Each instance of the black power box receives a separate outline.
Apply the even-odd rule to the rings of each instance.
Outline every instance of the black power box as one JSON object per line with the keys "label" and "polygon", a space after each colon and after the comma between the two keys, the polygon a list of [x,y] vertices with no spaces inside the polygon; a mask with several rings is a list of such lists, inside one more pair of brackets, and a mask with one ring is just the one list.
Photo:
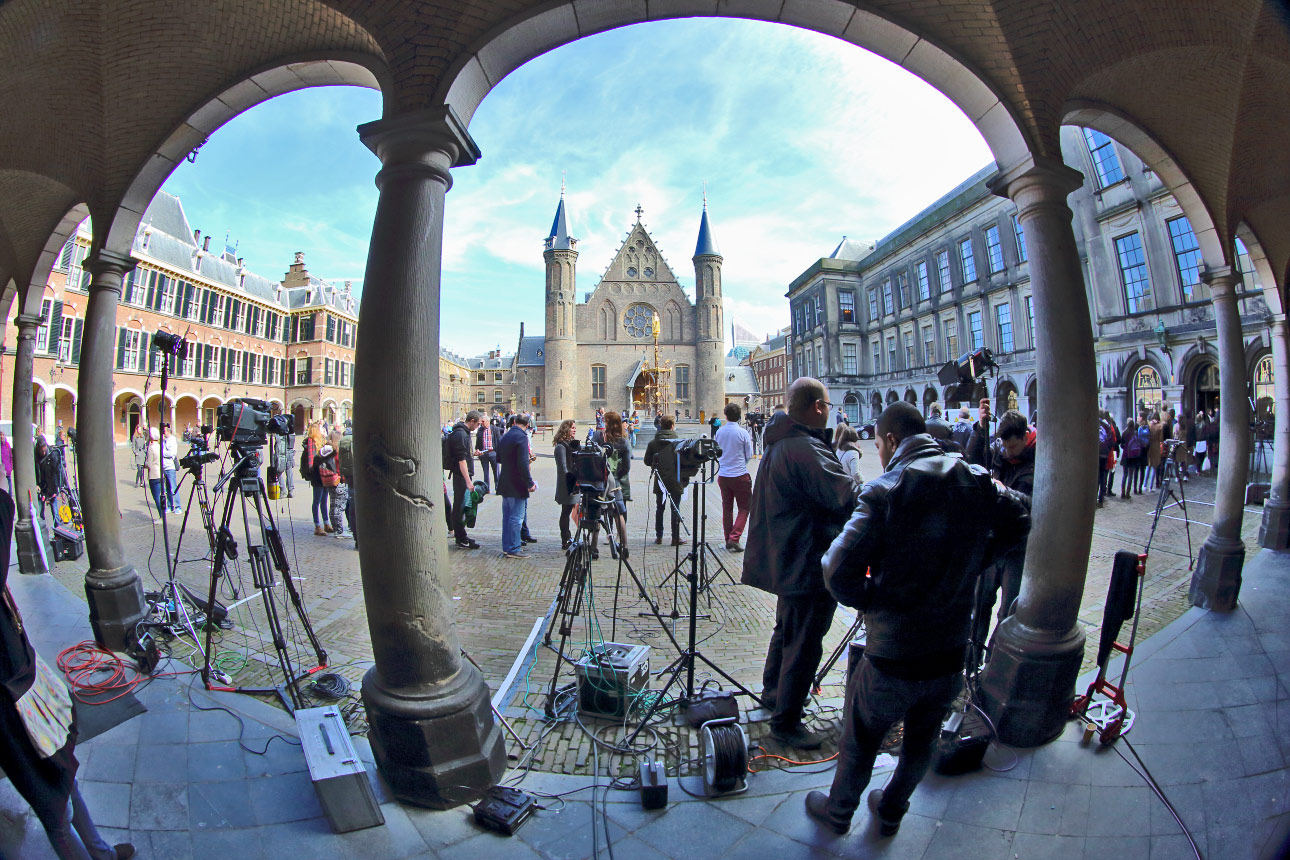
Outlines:
{"label": "black power box", "polygon": [[502,786],[495,786],[487,790],[482,800],[474,808],[475,822],[485,828],[510,836],[526,821],[531,817],[536,808],[536,802],[532,796],[518,789]]}
{"label": "black power box", "polygon": [[974,708],[970,708],[966,716],[960,711],[953,712],[944,724],[937,746],[935,771],[944,775],[957,775],[977,770],[982,766],[983,757],[992,738],[987,725]]}

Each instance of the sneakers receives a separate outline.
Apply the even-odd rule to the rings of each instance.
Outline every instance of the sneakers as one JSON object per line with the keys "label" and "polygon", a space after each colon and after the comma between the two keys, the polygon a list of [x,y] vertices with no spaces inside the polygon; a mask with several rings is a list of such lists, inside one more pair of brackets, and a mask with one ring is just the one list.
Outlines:
{"label": "sneakers", "polygon": [[502,551],[502,557],[508,559],[528,559],[532,557],[521,549],[513,552]]}
{"label": "sneakers", "polygon": [[880,809],[884,793],[882,789],[875,789],[870,791],[867,797],[868,806],[873,816],[878,822],[880,835],[884,837],[890,837],[895,835],[899,829],[903,811],[894,818],[888,817],[890,813],[884,814]]}
{"label": "sneakers", "polygon": [[807,729],[800,723],[790,729],[779,729],[772,727],[770,731],[770,736],[787,746],[805,750],[816,750],[824,745],[824,737]]}
{"label": "sneakers", "polygon": [[469,539],[465,541],[456,541],[455,545],[459,548],[472,550],[480,548],[480,544],[472,539]]}
{"label": "sneakers", "polygon": [[538,542],[537,538],[530,536],[521,538],[522,544],[534,544]]}
{"label": "sneakers", "polygon": [[829,796],[821,791],[809,791],[805,799],[805,805],[808,816],[821,825],[838,835],[846,834],[850,828],[850,822],[842,823],[838,822],[828,811],[828,804]]}
{"label": "sneakers", "polygon": [[727,541],[725,545],[726,550],[730,552],[739,553],[743,552],[743,549],[737,541]]}

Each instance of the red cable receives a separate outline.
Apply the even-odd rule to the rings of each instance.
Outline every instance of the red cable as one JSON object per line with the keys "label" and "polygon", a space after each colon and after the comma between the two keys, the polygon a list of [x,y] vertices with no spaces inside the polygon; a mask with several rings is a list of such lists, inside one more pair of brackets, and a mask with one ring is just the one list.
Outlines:
{"label": "red cable", "polygon": [[157,677],[191,674],[197,670],[159,673],[151,676],[144,674],[134,665],[121,659],[118,655],[101,647],[97,642],[86,640],[60,651],[55,662],[63,673],[73,694],[78,700],[91,705],[105,704],[121,698],[131,693],[142,683]]}

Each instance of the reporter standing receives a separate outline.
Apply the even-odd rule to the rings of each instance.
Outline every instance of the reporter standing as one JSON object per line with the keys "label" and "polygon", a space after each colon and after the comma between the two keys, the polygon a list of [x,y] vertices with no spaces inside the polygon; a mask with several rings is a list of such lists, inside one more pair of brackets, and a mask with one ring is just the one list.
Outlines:
{"label": "reporter standing", "polygon": [[564,419],[557,428],[554,438],[554,449],[553,453],[556,467],[555,492],[554,500],[561,508],[559,523],[562,546],[562,550],[567,549],[572,540],[570,517],[573,509],[580,502],[580,495],[568,486],[568,479],[572,464],[573,449],[571,444],[576,438],[576,424],[574,419]]}
{"label": "reporter standing", "polygon": [[[746,524],[753,483],[746,464],[753,454],[751,438],[746,430],[739,425],[742,410],[736,403],[728,403],[723,410],[727,420],[715,431],[714,439],[721,451],[717,479],[722,499],[723,519],[723,531],[726,550],[733,552],[743,552],[739,542]],[[733,515],[737,505],[738,515]]]}

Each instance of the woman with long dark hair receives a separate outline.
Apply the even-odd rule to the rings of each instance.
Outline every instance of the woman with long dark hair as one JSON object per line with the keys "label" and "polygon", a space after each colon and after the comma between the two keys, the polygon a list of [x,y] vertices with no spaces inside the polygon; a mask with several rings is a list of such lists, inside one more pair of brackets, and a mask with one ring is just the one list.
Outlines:
{"label": "woman with long dark hair", "polygon": [[[611,466],[607,494],[611,502],[611,513],[618,524],[619,542],[625,557],[627,557],[626,536],[626,505],[631,499],[629,477],[632,455],[631,448],[627,440],[622,417],[619,413],[610,411],[604,414],[604,428],[595,432],[592,437],[592,442],[610,449],[609,457]],[[593,539],[593,558],[598,555]],[[617,557],[611,546],[611,553]]]}
{"label": "woman with long dark hair", "polygon": [[570,519],[573,508],[580,502],[580,495],[568,487],[567,477],[572,467],[573,443],[576,438],[576,424],[574,419],[565,419],[559,424],[554,437],[554,456],[556,467],[555,500],[561,507],[559,523],[562,545],[562,549],[567,549],[572,540]]}

